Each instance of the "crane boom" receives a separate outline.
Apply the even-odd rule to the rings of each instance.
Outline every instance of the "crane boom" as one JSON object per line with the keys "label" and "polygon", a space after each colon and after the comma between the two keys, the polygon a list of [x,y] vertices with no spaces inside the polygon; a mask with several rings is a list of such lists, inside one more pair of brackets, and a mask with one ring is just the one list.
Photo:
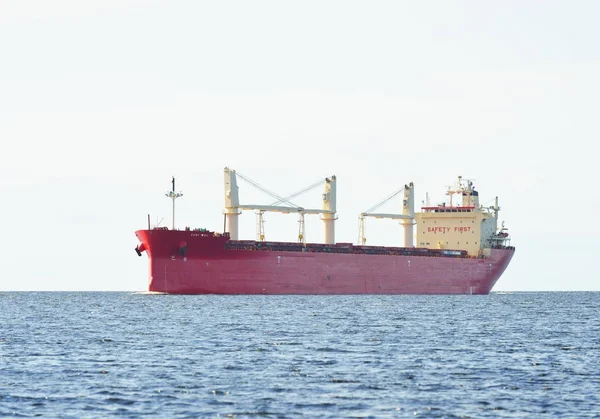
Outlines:
{"label": "crane boom", "polygon": [[[299,241],[305,242],[304,221],[304,214],[322,214],[322,219],[324,226],[324,240],[327,245],[335,243],[336,197],[336,176],[334,175],[299,191],[288,197],[283,197],[267,189],[243,175],[225,166],[224,173],[225,211],[225,232],[229,232],[232,240],[238,240],[238,216],[245,210],[256,210],[258,216],[257,237],[264,240],[263,214],[266,210],[288,214],[297,213],[300,217]],[[273,205],[240,204],[237,182],[237,174],[244,180],[277,200]],[[294,204],[290,199],[320,184],[325,186],[322,196],[322,209],[308,209]],[[277,205],[282,203],[287,205]]]}
{"label": "crane boom", "polygon": [[368,210],[364,212],[366,213],[370,213],[378,208],[396,196],[406,188],[408,187],[406,184],[405,186],[401,188],[371,208]]}
{"label": "crane boom", "polygon": [[360,216],[363,217],[370,217],[382,219],[384,218],[387,219],[413,219],[414,215],[393,214],[385,213],[361,213]]}
{"label": "crane boom", "polygon": [[[286,201],[291,199],[318,186],[322,184],[323,180],[319,180],[311,185],[304,188],[300,190],[285,198]],[[271,205],[277,205],[285,201],[279,200],[275,202]]]}
{"label": "crane boom", "polygon": [[296,207],[298,206],[287,199],[269,190],[255,182],[238,172],[235,172],[238,176],[247,182],[251,184],[263,192],[271,196],[276,199],[278,199],[277,203],[286,203],[290,205],[291,206]]}
{"label": "crane boom", "polygon": [[[404,230],[404,247],[413,247],[413,228],[415,215],[414,214],[414,184],[411,182],[400,189],[367,211],[360,214],[359,217],[359,238],[358,243],[362,245],[366,244],[365,229],[365,218],[368,217],[383,219],[384,218],[389,219],[400,220]],[[376,213],[372,212],[391,199],[399,194],[400,192],[404,192],[404,194],[401,214],[387,213]]]}
{"label": "crane boom", "polygon": [[321,209],[307,209],[300,207],[275,206],[269,205],[248,205],[244,204],[237,207],[242,210],[255,210],[276,212],[287,213],[285,214],[292,213],[319,214],[326,213],[331,213],[333,212]]}

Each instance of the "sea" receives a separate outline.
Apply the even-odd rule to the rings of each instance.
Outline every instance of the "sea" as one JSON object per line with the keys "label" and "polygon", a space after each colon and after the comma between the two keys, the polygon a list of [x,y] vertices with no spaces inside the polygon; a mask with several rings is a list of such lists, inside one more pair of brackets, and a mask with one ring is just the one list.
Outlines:
{"label": "sea", "polygon": [[1,292],[0,297],[0,417],[87,418],[124,417],[209,418],[393,418],[397,417],[448,418],[600,418],[600,292],[496,292],[483,296],[268,296],[170,295],[135,292]]}

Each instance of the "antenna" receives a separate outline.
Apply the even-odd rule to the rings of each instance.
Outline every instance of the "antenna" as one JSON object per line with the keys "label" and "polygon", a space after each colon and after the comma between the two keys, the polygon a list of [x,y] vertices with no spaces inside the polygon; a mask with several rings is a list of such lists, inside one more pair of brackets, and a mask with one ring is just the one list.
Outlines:
{"label": "antenna", "polygon": [[172,190],[166,194],[164,195],[172,199],[172,230],[176,229],[175,228],[175,200],[178,198],[183,196],[182,192],[176,193],[175,190],[175,179],[173,175],[172,180]]}

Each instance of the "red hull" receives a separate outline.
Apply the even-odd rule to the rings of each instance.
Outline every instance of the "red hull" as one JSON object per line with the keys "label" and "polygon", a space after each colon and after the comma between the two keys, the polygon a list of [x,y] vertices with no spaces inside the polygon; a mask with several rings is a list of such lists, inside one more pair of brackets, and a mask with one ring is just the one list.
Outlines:
{"label": "red hull", "polygon": [[160,230],[137,230],[136,235],[143,245],[139,248],[149,254],[149,291],[179,294],[488,294],[507,267],[514,254],[514,248],[492,249],[488,258],[448,257],[413,255],[370,254],[264,250],[237,250],[226,247],[230,242],[227,236],[219,236],[209,232]]}

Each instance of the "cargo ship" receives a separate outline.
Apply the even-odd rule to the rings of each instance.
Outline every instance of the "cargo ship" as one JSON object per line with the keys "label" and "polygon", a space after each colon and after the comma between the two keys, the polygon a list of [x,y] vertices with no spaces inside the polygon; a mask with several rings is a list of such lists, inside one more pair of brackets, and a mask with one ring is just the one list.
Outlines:
{"label": "cargo ship", "polygon": [[[336,176],[325,177],[322,207],[314,209],[297,206],[288,198],[278,196],[274,205],[252,205],[240,203],[237,177],[243,175],[227,167],[224,171],[224,223],[222,233],[202,228],[175,229],[175,200],[183,195],[175,191],[175,178],[172,179],[172,190],[166,194],[173,202],[172,227],[150,226],[150,215],[147,228],[135,231],[139,244],[134,248],[139,257],[146,253],[149,261],[148,291],[175,294],[264,294],[269,295],[392,294],[489,294],[509,264],[515,251],[506,228],[498,222],[498,197],[489,208],[479,204],[479,194],[472,181],[461,178],[445,191],[449,201],[434,206],[425,201],[420,212],[414,212],[414,184],[409,183],[378,205],[359,215],[359,237],[356,244],[335,242],[336,202]],[[366,245],[364,222],[367,217],[397,219],[404,230],[402,247]],[[299,232],[296,242],[275,242],[265,240],[262,216],[267,211],[299,214]],[[238,218],[243,210],[254,210],[257,215],[257,237],[253,240],[240,240],[238,236]],[[324,228],[323,243],[306,242],[303,216],[307,214],[320,214]],[[374,212],[382,203],[402,193],[402,210],[398,213],[380,213]]]}

